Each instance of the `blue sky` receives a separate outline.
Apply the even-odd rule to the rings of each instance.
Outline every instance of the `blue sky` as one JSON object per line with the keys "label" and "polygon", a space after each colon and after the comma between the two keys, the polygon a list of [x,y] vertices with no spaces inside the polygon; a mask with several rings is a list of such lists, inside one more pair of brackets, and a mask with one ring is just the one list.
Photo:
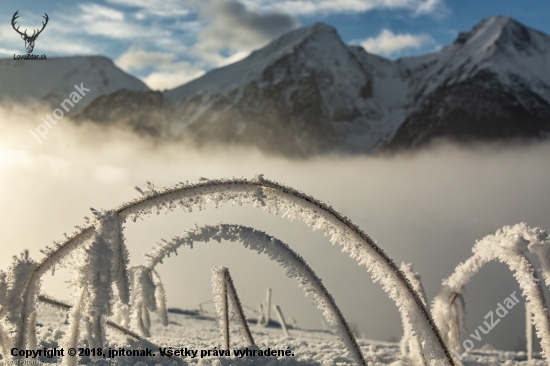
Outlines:
{"label": "blue sky", "polygon": [[550,34],[550,0],[261,0],[126,0],[74,1],[60,0],[54,2],[1,0],[3,12],[0,23],[0,57],[13,57],[14,53],[25,54],[24,43],[10,25],[12,14],[18,9],[20,14],[17,24],[30,31],[41,26],[43,12],[48,12],[49,23],[36,42],[34,54],[46,53],[48,57],[59,56],[100,54],[112,58],[120,68],[140,78],[154,89],[173,88],[197,77],[209,70],[242,59],[253,50],[261,47],[280,35],[294,28],[318,22],[324,22],[335,27],[345,42],[363,45],[368,51],[394,59],[433,51],[452,42],[459,32],[469,30],[483,18],[494,15],[511,16],[528,26]]}

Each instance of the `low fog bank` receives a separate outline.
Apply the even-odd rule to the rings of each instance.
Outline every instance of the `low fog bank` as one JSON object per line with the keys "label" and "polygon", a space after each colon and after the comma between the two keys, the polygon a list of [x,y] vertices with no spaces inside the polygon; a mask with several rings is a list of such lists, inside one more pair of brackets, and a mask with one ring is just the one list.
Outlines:
{"label": "low fog bank", "polygon": [[[193,150],[177,144],[160,145],[127,132],[85,124],[77,126],[64,118],[51,128],[40,145],[32,135],[45,113],[13,108],[0,110],[0,245],[4,254],[0,260],[1,269],[8,265],[12,256],[29,249],[32,258],[41,259],[40,250],[84,222],[83,217],[90,215],[89,208],[112,208],[139,195],[133,188],[150,181],[160,188],[200,178],[247,177],[262,173],[265,177],[294,187],[330,204],[361,227],[398,263],[411,262],[422,277],[429,299],[437,295],[442,279],[449,276],[457,264],[469,257],[474,242],[504,226],[522,222],[550,230],[550,144],[465,149],[443,145],[427,150],[390,157],[329,157],[297,161],[265,156],[258,152],[236,149]],[[288,243],[299,252],[323,280],[350,323],[355,324],[364,337],[381,340],[398,339],[402,332],[397,310],[378,284],[373,284],[367,271],[330,244],[321,233],[312,231],[301,222],[292,222],[251,207],[224,207],[218,210],[210,206],[206,210],[189,213],[176,212],[125,225],[132,264],[143,264],[143,257],[160,238],[167,239],[196,224],[237,223],[258,228]],[[321,328],[321,312],[313,310],[312,303],[278,265],[245,249],[238,243],[208,243],[181,250],[179,256],[169,258],[158,269],[164,281],[170,307],[193,308],[198,304],[212,299],[210,284],[211,269],[215,264],[229,267],[243,303],[254,308],[262,301],[267,287],[273,288],[273,302],[280,305],[286,318],[295,318],[300,327]],[[494,264],[485,268],[473,280],[466,294],[467,329],[472,330],[483,324],[484,316],[519,287],[504,265]],[[480,347],[487,343],[501,349],[515,349],[524,341],[524,310],[522,305],[514,308],[495,329],[474,346]],[[46,278],[42,291],[58,299],[71,299],[65,283],[69,274],[65,271]],[[35,142],[29,151],[20,149],[22,138]]]}

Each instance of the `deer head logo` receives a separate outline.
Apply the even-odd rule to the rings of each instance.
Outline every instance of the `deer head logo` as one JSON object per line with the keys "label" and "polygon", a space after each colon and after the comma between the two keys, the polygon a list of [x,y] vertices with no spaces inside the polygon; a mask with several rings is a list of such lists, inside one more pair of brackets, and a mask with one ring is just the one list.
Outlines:
{"label": "deer head logo", "polygon": [[12,18],[11,24],[14,30],[21,35],[21,38],[25,41],[25,45],[26,49],[29,54],[33,51],[36,40],[38,36],[44,29],[48,22],[49,18],[46,12],[44,17],[45,21],[41,23],[43,24],[42,29],[38,30],[38,29],[34,30],[32,35],[30,37],[27,33],[27,30],[23,33],[19,31],[19,25],[16,29],[16,19],[19,18],[17,10]]}

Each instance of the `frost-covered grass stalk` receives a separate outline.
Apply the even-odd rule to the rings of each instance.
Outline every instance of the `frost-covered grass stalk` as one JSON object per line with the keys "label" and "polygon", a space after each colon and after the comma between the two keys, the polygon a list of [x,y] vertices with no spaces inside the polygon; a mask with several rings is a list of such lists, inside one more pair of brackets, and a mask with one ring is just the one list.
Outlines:
{"label": "frost-covered grass stalk", "polygon": [[533,332],[532,317],[532,313],[528,302],[525,302],[526,325],[526,341],[527,353],[528,361],[531,361],[533,358]]}
{"label": "frost-covered grass stalk", "polygon": [[271,315],[270,311],[271,309],[271,305],[272,289],[267,287],[266,292],[266,297],[263,306],[264,313],[263,316],[263,321],[262,325],[267,326],[265,327],[269,326]]}
{"label": "frost-covered grass stalk", "polygon": [[[84,228],[77,227],[77,231],[70,235],[65,234],[65,241],[57,243],[51,248],[47,247],[43,252],[45,256],[40,262],[36,262],[23,255],[19,258],[14,258],[14,264],[9,268],[7,273],[0,271],[0,350],[5,357],[9,357],[11,347],[22,349],[35,349],[37,345],[36,334],[36,316],[38,303],[37,299],[40,291],[41,276],[50,270],[54,272],[56,268],[63,265],[63,261],[69,257],[74,251],[96,237],[96,228],[98,220]],[[109,239],[113,247],[118,250],[118,259],[109,263],[113,268],[120,295],[124,301],[128,293],[123,286],[127,257],[127,252],[121,240],[121,228],[119,227],[113,230],[112,235]],[[112,217],[116,227],[118,214],[113,213]],[[101,334],[95,327],[96,334]],[[100,329],[101,324],[97,324]]]}
{"label": "frost-covered grass stalk", "polygon": [[[404,332],[403,337],[400,343],[401,353],[406,360],[416,365],[427,365],[424,355],[422,343],[418,336],[414,334],[410,321],[405,317],[402,316],[402,320]],[[400,268],[407,277],[420,297],[424,305],[427,306],[427,299],[425,291],[422,285],[420,276],[418,273],[414,272],[412,264],[408,263],[402,263]]]}
{"label": "frost-covered grass stalk", "polygon": [[205,209],[208,203],[213,203],[215,208],[224,203],[235,205],[252,204],[256,207],[262,207],[273,213],[283,212],[283,216],[290,219],[299,219],[316,229],[323,230],[333,244],[343,245],[343,250],[369,270],[375,282],[380,282],[383,288],[396,304],[400,312],[408,314],[414,330],[424,344],[425,353],[433,365],[445,364],[454,365],[453,359],[434,322],[428,309],[423,304],[410,282],[389,256],[366,234],[348,219],[323,202],[296,190],[265,179],[260,175],[251,180],[237,179],[203,180],[198,183],[182,183],[172,188],[157,190],[150,184],[147,191],[138,189],[143,197],[124,204],[116,209],[122,219],[128,218],[134,220],[155,213],[172,211],[178,207],[191,212],[194,208]]}
{"label": "frost-covered grass stalk", "polygon": [[[514,226],[505,226],[494,234],[477,241],[473,249],[473,256],[457,266],[453,274],[443,282],[443,288],[433,301],[432,310],[434,318],[444,337],[451,347],[457,350],[461,350],[460,337],[464,324],[465,315],[462,294],[466,285],[475,274],[489,261],[496,260],[506,264],[510,269],[522,289],[533,315],[532,321],[535,325],[537,335],[540,340],[544,357],[548,362],[550,355],[550,321],[547,304],[533,267],[525,255],[530,249],[542,251],[546,249],[549,243],[547,233],[537,228],[531,228],[522,222]],[[526,279],[534,279],[531,284],[526,285]],[[549,279],[545,271],[545,280]]]}
{"label": "frost-covered grass stalk", "polygon": [[[128,303],[128,296],[129,292],[126,266],[127,260],[127,254],[123,242],[121,224],[117,213],[113,211],[100,212],[93,210],[95,217],[93,224],[95,228],[95,233],[90,244],[74,252],[73,259],[74,264],[71,285],[75,290],[74,305],[71,311],[71,326],[65,340],[66,348],[74,347],[82,330],[90,348],[104,348],[106,341],[105,335],[106,317],[112,315],[113,302],[113,285],[116,284],[118,289],[118,295],[122,302]],[[64,362],[70,362],[77,359],[72,357],[65,357]],[[95,356],[98,360],[101,356]]]}
{"label": "frost-covered grass stalk", "polygon": [[166,303],[166,295],[159,275],[154,269],[143,266],[130,267],[129,273],[131,285],[130,312],[130,324],[132,324],[133,328],[138,329],[140,334],[144,337],[151,337],[150,331],[151,325],[150,316],[149,312],[156,312],[164,326],[168,326],[168,317]]}
{"label": "frost-covered grass stalk", "polygon": [[[224,203],[235,205],[252,204],[256,207],[262,207],[272,213],[282,212],[284,217],[301,220],[315,229],[323,230],[333,244],[343,245],[343,250],[369,270],[375,282],[380,282],[383,288],[396,304],[400,312],[408,317],[415,332],[423,342],[424,350],[431,365],[454,365],[451,355],[439,332],[429,312],[410,282],[403,273],[382,249],[373,240],[351,221],[326,204],[292,188],[267,180],[260,175],[251,180],[239,179],[203,180],[197,183],[181,183],[171,188],[156,190],[152,184],[148,184],[147,190],[139,190],[143,197],[121,205],[109,214],[110,220],[94,220],[51,248],[46,251],[47,259],[37,265],[36,272],[40,274],[49,269],[53,269],[75,249],[80,247],[93,238],[96,244],[90,245],[95,273],[100,277],[96,287],[87,292],[93,303],[83,309],[84,318],[95,320],[87,325],[87,338],[91,339],[93,344],[98,344],[104,337],[94,332],[103,324],[100,315],[91,313],[91,309],[101,309],[99,300],[110,294],[106,287],[108,281],[116,283],[121,297],[126,301],[127,277],[122,269],[127,267],[117,267],[114,263],[126,263],[126,253],[122,235],[122,225],[127,219],[136,220],[155,213],[168,212],[179,207],[189,212],[196,208],[203,209],[211,202],[216,207]],[[107,256],[100,254],[94,246],[107,248],[111,243],[111,252]],[[107,271],[106,261],[110,258],[113,266]],[[75,281],[81,280],[86,276],[82,276]]]}
{"label": "frost-covered grass stalk", "polygon": [[[54,308],[61,309],[59,310],[67,311],[71,310],[73,306],[69,304],[63,302],[49,297],[48,296],[40,295],[38,299],[40,302],[48,305]],[[119,332],[124,335],[136,340],[140,340],[142,339],[138,334],[115,323],[111,321],[107,321],[106,324],[109,327]]]}
{"label": "frost-covered grass stalk", "polygon": [[234,284],[231,276],[228,269],[226,269],[224,277],[225,277],[227,294],[232,306],[234,318],[236,320],[240,327],[239,327],[243,338],[250,346],[255,344],[254,340],[250,331],[248,323],[244,314],[243,308],[239,298]]}
{"label": "frost-covered grass stalk", "polygon": [[212,270],[212,285],[217,321],[221,337],[223,350],[229,350],[230,344],[229,317],[229,300],[233,310],[233,318],[238,324],[243,338],[249,346],[255,345],[255,343],[246,320],[243,309],[228,269],[225,267],[214,267]]}
{"label": "frost-covered grass stalk", "polygon": [[287,328],[287,326],[283,315],[279,305],[274,305],[274,309],[276,313],[282,329],[284,334],[285,334],[285,337],[290,337],[290,334]]}
{"label": "frost-covered grass stalk", "polygon": [[25,259],[25,255],[23,254],[19,257],[13,257],[13,261],[6,272],[0,272],[0,317],[1,321],[0,326],[0,334],[2,353],[7,358],[11,357],[9,350],[13,347],[21,349],[30,348],[36,348],[36,323],[37,299],[40,289],[40,278],[36,271],[38,263],[29,259]]}
{"label": "frost-covered grass stalk", "polygon": [[214,302],[217,316],[217,320],[222,341],[222,348],[225,350],[229,350],[230,345],[229,316],[227,286],[226,276],[228,272],[226,267],[215,267],[211,270],[213,274],[212,279],[212,283],[214,298]]}
{"label": "frost-covered grass stalk", "polygon": [[[342,314],[329,293],[320,280],[306,262],[286,244],[263,232],[251,228],[238,225],[220,224],[201,227],[186,231],[181,235],[160,243],[153,249],[152,254],[148,255],[148,266],[161,262],[164,258],[169,256],[183,246],[193,247],[196,242],[207,242],[211,240],[219,241],[224,240],[234,242],[239,240],[245,247],[267,255],[286,269],[288,277],[295,278],[307,294],[312,294],[317,305],[330,325],[332,329],[336,331],[348,349],[350,355],[358,365],[366,365],[354,336]],[[224,305],[217,305],[217,314],[223,314]],[[219,279],[212,283],[219,284],[214,286],[223,286]],[[216,294],[223,294],[222,290],[217,287]],[[223,330],[227,327],[221,326],[223,338]],[[216,303],[218,304],[223,301],[223,298]]]}

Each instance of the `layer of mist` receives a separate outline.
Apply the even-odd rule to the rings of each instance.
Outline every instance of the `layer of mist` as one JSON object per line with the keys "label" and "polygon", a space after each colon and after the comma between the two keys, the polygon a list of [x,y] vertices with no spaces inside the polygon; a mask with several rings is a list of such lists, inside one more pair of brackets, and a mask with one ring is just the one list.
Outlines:
{"label": "layer of mist", "polygon": [[[28,248],[32,258],[41,259],[40,250],[84,222],[83,217],[90,216],[89,208],[112,208],[139,195],[134,186],[144,187],[147,180],[160,187],[201,178],[248,177],[261,173],[268,178],[301,190],[330,204],[350,218],[379,243],[397,263],[410,262],[421,275],[429,300],[435,296],[443,279],[449,276],[457,264],[469,257],[474,242],[504,226],[522,222],[550,230],[550,144],[465,149],[444,145],[414,153],[387,157],[329,157],[296,161],[266,156],[256,151],[226,148],[197,150],[173,143],[161,145],[126,132],[88,124],[75,125],[65,118],[51,128],[40,144],[33,134],[48,110],[32,112],[18,107],[0,109],[0,244],[3,255],[0,259],[0,268],[6,268],[13,256]],[[180,211],[125,225],[132,264],[143,264],[144,256],[161,237],[167,239],[197,224],[236,223],[260,229],[286,242],[301,254],[322,279],[347,318],[364,337],[381,340],[399,339],[402,333],[398,311],[377,283],[373,284],[367,270],[329,243],[328,239],[299,222],[292,222],[251,207],[225,207],[218,209],[210,206],[204,211],[185,213]],[[321,313],[276,263],[245,249],[238,243],[199,243],[194,249],[181,249],[179,257],[171,257],[158,267],[165,284],[170,307],[193,308],[212,299],[210,282],[211,268],[216,265],[228,266],[244,305],[254,308],[262,301],[267,287],[273,288],[273,303],[280,305],[286,318],[294,318],[301,328],[323,328]],[[473,330],[483,323],[484,316],[514,291],[521,291],[503,264],[490,264],[473,279],[465,297],[468,314],[467,329]],[[524,343],[524,305],[514,308],[476,347],[489,343],[498,349],[520,349]],[[70,274],[66,270],[44,279],[43,292],[56,298],[69,300],[71,296],[64,283]],[[204,307],[212,312],[211,304]]]}

